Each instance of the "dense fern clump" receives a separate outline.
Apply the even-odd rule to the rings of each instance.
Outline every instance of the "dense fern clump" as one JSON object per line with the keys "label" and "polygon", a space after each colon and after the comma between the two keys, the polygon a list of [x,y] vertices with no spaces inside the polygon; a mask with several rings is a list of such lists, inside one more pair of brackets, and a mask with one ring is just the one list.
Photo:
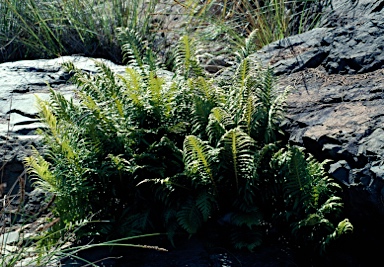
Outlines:
{"label": "dense fern clump", "polygon": [[114,74],[106,65],[96,62],[99,72],[95,75],[83,72],[70,63],[63,65],[73,76],[72,80],[78,87],[76,103],[51,90],[50,101],[38,100],[41,118],[48,126],[40,131],[46,148],[44,155],[36,153],[25,160],[30,172],[36,174],[36,184],[57,195],[54,213],[61,219],[62,227],[78,221],[91,220],[86,231],[104,238],[113,238],[157,231],[167,232],[171,240],[176,233],[196,234],[208,224],[212,232],[222,228],[229,231],[229,240],[236,248],[252,250],[261,245],[266,237],[277,242],[282,236],[289,239],[292,247],[310,243],[316,252],[323,252],[331,241],[352,230],[352,226],[347,219],[341,220],[343,202],[338,196],[340,187],[325,174],[324,166],[298,148],[287,146],[278,140],[280,123],[284,116],[284,104],[289,90],[277,90],[272,69],[264,69],[249,60],[244,49],[233,79],[219,84],[205,76],[193,53],[193,44],[188,37],[183,37],[176,56],[176,74],[172,77],[161,75],[152,53],[136,49],[139,37],[128,32],[124,38],[132,42],[123,47],[131,66],[126,69],[125,75]]}

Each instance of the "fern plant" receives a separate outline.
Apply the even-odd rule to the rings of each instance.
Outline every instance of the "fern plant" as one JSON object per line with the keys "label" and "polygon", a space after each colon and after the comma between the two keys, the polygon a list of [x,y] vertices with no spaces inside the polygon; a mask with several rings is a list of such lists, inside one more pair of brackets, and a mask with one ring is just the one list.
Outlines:
{"label": "fern plant", "polygon": [[326,176],[323,163],[318,163],[312,158],[306,158],[303,152],[278,140],[280,123],[284,116],[284,105],[289,89],[277,90],[272,70],[263,68],[245,57],[239,63],[232,79],[223,84],[207,78],[198,67],[189,38],[183,38],[177,54],[177,74],[172,77],[163,77],[155,64],[137,60],[143,52],[132,45],[126,47],[133,64],[124,75],[115,74],[106,65],[96,62],[99,71],[96,75],[83,72],[70,63],[64,65],[67,71],[73,74],[73,81],[78,87],[77,104],[52,90],[49,101],[38,100],[41,111],[40,116],[47,126],[40,131],[46,148],[44,155],[36,153],[25,160],[30,172],[36,175],[36,183],[57,195],[54,211],[64,226],[91,216],[94,220],[85,231],[108,239],[165,230],[172,241],[176,233],[196,234],[209,225],[209,231],[225,231],[231,244],[238,249],[253,250],[262,244],[269,232],[277,232],[276,241],[280,235],[289,236],[293,244],[312,243],[319,252],[339,236],[352,230],[352,225],[346,220],[340,221],[342,202],[338,195],[338,186]]}
{"label": "fern plant", "polygon": [[341,220],[343,204],[342,200],[338,195],[341,189],[339,185],[326,175],[324,168],[327,161],[321,163],[317,161],[311,156],[306,159],[302,149],[296,147],[288,147],[287,150],[280,154],[273,160],[277,160],[280,167],[280,175],[283,182],[282,186],[285,212],[285,219],[289,225],[293,240],[297,245],[307,243],[311,249],[310,253],[322,254],[332,241],[340,237],[353,231],[353,227],[348,219]]}
{"label": "fern plant", "polygon": [[[47,129],[40,131],[47,147],[46,160],[37,154],[25,160],[31,171],[37,175],[39,185],[49,185],[62,205],[56,205],[55,211],[65,224],[92,214],[94,219],[101,222],[93,225],[91,231],[95,233],[105,235],[109,238],[129,234],[136,234],[162,224],[157,220],[158,214],[157,206],[151,193],[152,189],[146,183],[136,186],[148,178],[163,178],[182,172],[183,166],[181,152],[177,145],[182,143],[184,132],[188,128],[184,122],[182,109],[180,103],[184,98],[184,93],[175,82],[167,81],[148,70],[146,77],[133,69],[127,69],[126,75],[116,75],[104,64],[96,63],[100,73],[94,76],[76,69],[71,62],[64,65],[68,71],[73,73],[73,80],[79,87],[77,94],[79,105],[75,105],[58,93],[51,91],[51,97],[49,101],[38,100],[41,110],[40,116],[46,123]],[[69,196],[76,202],[68,201]],[[68,213],[69,219],[64,220]]]}

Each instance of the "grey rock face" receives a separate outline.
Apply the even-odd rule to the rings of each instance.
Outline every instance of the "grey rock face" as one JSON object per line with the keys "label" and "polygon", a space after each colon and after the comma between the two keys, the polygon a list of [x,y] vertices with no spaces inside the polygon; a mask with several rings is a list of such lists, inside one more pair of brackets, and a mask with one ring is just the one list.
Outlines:
{"label": "grey rock face", "polygon": [[[373,236],[384,237],[384,231],[377,231],[384,218],[384,167],[383,163],[384,147],[384,41],[384,1],[365,0],[361,1],[344,1],[334,0],[332,6],[323,20],[320,28],[270,44],[251,56],[263,63],[272,66],[279,77],[281,87],[291,85],[293,88],[287,104],[287,119],[282,123],[290,143],[303,146],[319,160],[331,159],[329,173],[343,186],[348,214],[347,214],[367,243],[356,244],[362,251],[365,245],[371,248],[374,241],[366,241]],[[375,229],[375,234],[369,233],[369,229]]]}
{"label": "grey rock face", "polygon": [[344,74],[367,73],[383,67],[384,63],[383,43],[384,39],[384,24],[383,26],[384,5],[382,1],[365,0],[367,1],[332,0],[332,5],[324,16],[323,20],[319,28],[275,42],[262,49],[254,56],[265,64],[268,64],[275,68],[276,75],[285,74],[301,71],[307,68],[315,68],[322,65],[329,74]]}

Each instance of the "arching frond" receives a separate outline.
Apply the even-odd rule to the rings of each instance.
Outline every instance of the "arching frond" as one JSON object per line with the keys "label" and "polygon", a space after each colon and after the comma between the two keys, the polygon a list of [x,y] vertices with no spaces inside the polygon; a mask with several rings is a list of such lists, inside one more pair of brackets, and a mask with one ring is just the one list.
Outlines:
{"label": "arching frond", "polygon": [[162,63],[159,58],[156,54],[151,48],[148,43],[142,35],[138,32],[133,29],[123,28],[118,28],[117,30],[118,34],[117,35],[119,40],[122,45],[123,59],[127,65],[134,67],[138,67],[143,71],[148,70],[153,71],[160,67]]}
{"label": "arching frond", "polygon": [[187,231],[190,235],[197,233],[198,230],[201,226],[203,221],[200,213],[199,210],[196,205],[192,199],[191,199],[184,203],[183,204],[181,210],[177,212],[177,220],[181,227]]}
{"label": "arching frond", "polygon": [[323,239],[321,243],[320,254],[321,255],[325,253],[327,248],[331,243],[333,241],[339,238],[344,235],[349,234],[351,234],[353,232],[354,228],[353,226],[348,219],[343,219],[345,220],[340,221],[334,231],[328,235]]}
{"label": "arching frond", "polygon": [[237,190],[239,187],[239,179],[251,179],[253,176],[253,167],[255,156],[252,150],[254,147],[254,140],[245,133],[238,128],[227,131],[220,140],[220,143],[223,148],[220,153],[222,161],[228,163],[224,165],[227,170],[231,176],[232,174],[235,184]]}
{"label": "arching frond", "polygon": [[31,151],[33,152],[31,156],[27,157],[23,161],[26,167],[27,172],[33,176],[35,176],[35,184],[46,191],[55,193],[59,192],[59,187],[56,179],[54,175],[50,170],[51,164],[44,159],[35,148]]}
{"label": "arching frond", "polygon": [[211,114],[209,115],[209,119],[208,124],[206,128],[206,131],[209,139],[211,143],[216,144],[224,134],[226,131],[231,129],[235,127],[235,123],[232,119],[230,114],[225,110],[224,109],[219,107],[216,107],[211,110]]}
{"label": "arching frond", "polygon": [[260,30],[256,28],[256,29],[251,32],[245,40],[244,42],[244,46],[241,47],[238,52],[235,53],[236,56],[239,61],[240,61],[246,58],[257,50],[257,39],[258,37],[257,32]]}
{"label": "arching frond", "polygon": [[193,41],[188,35],[185,35],[180,38],[178,48],[176,52],[175,61],[176,69],[176,73],[185,77],[185,78],[198,77],[204,77],[204,71],[200,65],[195,55],[196,51],[195,43]]}
{"label": "arching frond", "polygon": [[213,167],[214,169],[215,156],[214,149],[204,142],[195,136],[191,135],[185,138],[184,143],[183,149],[184,161],[186,170],[192,174],[195,174],[203,180],[200,181],[206,184],[211,183],[216,191],[216,186]]}
{"label": "arching frond", "polygon": [[213,205],[216,201],[214,197],[209,191],[205,190],[203,190],[197,195],[196,200],[196,205],[200,212],[203,220],[205,223],[211,215],[213,207]]}

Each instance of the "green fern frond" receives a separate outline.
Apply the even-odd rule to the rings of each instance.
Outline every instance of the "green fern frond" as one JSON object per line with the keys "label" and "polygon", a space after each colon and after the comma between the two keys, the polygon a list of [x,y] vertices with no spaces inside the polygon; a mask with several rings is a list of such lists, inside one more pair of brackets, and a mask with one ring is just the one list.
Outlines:
{"label": "green fern frond", "polygon": [[230,114],[222,108],[218,107],[216,107],[211,110],[211,114],[210,115],[211,119],[216,121],[219,123],[223,130],[228,130],[232,129],[235,125],[235,123],[232,119]]}
{"label": "green fern frond", "polygon": [[[81,112],[79,107],[75,105],[72,98],[68,100],[69,99],[66,99],[64,95],[56,91],[51,88],[49,88],[50,92],[50,98],[49,105],[52,110],[60,120],[64,120],[71,123],[75,123],[77,121],[81,119],[82,118],[78,116]],[[41,103],[39,99],[38,103],[41,107]]]}
{"label": "green fern frond", "polygon": [[129,97],[129,98],[133,103],[135,106],[139,107],[143,107],[144,105],[143,101],[142,100],[142,94],[144,93],[141,88],[142,76],[135,70],[131,68],[126,68],[126,74],[127,76],[120,75],[118,76],[123,83],[125,87],[125,89],[123,92],[124,95]]}
{"label": "green fern frond", "polygon": [[211,182],[216,191],[216,186],[214,177],[213,172],[213,164],[215,160],[215,154],[212,153],[214,149],[204,142],[195,136],[190,135],[185,138],[184,142],[183,151],[185,167],[188,172],[192,174],[196,174],[201,178],[203,183],[207,184]]}
{"label": "green fern frond", "polygon": [[148,70],[152,71],[158,69],[162,64],[162,62],[150,46],[143,36],[138,32],[133,29],[124,28],[118,28],[117,30],[118,34],[117,35],[119,40],[122,45],[121,47],[123,54],[123,59],[126,64],[135,67],[139,67],[143,71]]}
{"label": "green fern frond", "polygon": [[212,83],[201,77],[194,79],[190,79],[187,81],[189,93],[191,94],[193,102],[192,113],[192,133],[199,135],[204,134],[208,123],[208,119],[212,109],[213,108],[220,105],[223,100],[223,95],[217,87],[212,85]]}
{"label": "green fern frond", "polygon": [[276,138],[275,133],[280,130],[279,129],[279,125],[284,118],[285,111],[284,106],[285,106],[285,102],[289,93],[289,88],[287,87],[284,91],[284,92],[278,95],[273,101],[268,111],[268,116],[266,129],[265,134],[265,141],[267,142],[274,141]]}
{"label": "green fern frond", "polygon": [[259,229],[256,228],[251,230],[244,228],[240,229],[236,228],[231,231],[230,237],[231,241],[234,247],[239,250],[246,249],[251,252],[255,250],[258,247],[262,245],[263,232]]}
{"label": "green fern frond", "polygon": [[257,127],[257,110],[258,112],[257,103],[257,99],[255,96],[251,95],[246,98],[243,110],[244,110],[241,118],[242,126],[244,126],[246,132],[251,136],[252,131],[254,127]]}
{"label": "green fern frond", "polygon": [[213,203],[217,202],[215,200],[215,199],[212,194],[207,191],[204,190],[199,193],[196,198],[196,205],[200,212],[204,222],[206,222],[211,214],[212,213],[212,209]]}
{"label": "green fern frond", "polygon": [[218,89],[218,88],[214,86],[213,81],[209,80],[206,79],[200,76],[194,79],[190,79],[189,81],[190,87],[194,94],[196,94],[206,101],[213,104],[219,103],[221,95],[221,93]]}
{"label": "green fern frond", "polygon": [[321,243],[321,247],[320,254],[324,254],[326,251],[326,249],[331,242],[339,238],[344,235],[349,234],[350,234],[353,232],[354,228],[353,226],[348,219],[344,219],[338,223],[338,225],[335,230],[324,238]]}
{"label": "green fern frond", "polygon": [[235,53],[236,56],[239,61],[240,61],[246,58],[257,50],[257,44],[256,46],[258,39],[257,41],[258,36],[257,33],[259,30],[260,29],[255,29],[249,34],[247,38],[245,38],[244,44],[240,49],[239,51]]}
{"label": "green fern frond", "polygon": [[49,192],[55,193],[59,192],[57,181],[54,175],[50,170],[51,164],[44,159],[35,148],[34,150],[33,148],[31,156],[25,158],[23,162],[26,167],[27,172],[33,176],[35,176],[35,180],[34,184],[43,189]]}
{"label": "green fern frond", "polygon": [[195,44],[189,36],[185,35],[180,38],[178,47],[175,58],[176,72],[180,75],[186,78],[197,77],[201,76],[204,77],[204,70],[200,66],[197,60],[195,55],[196,51]]}
{"label": "green fern frond", "polygon": [[195,203],[190,198],[190,200],[183,204],[181,210],[177,212],[177,220],[181,227],[186,230],[189,234],[196,234],[198,230],[201,226],[203,221],[202,218],[201,214]]}
{"label": "green fern frond", "polygon": [[290,147],[289,150],[288,169],[289,173],[286,177],[286,180],[284,184],[285,195],[297,199],[297,201],[301,201],[301,196],[303,196],[307,199],[304,203],[300,203],[300,205],[305,205],[310,204],[308,201],[311,196],[309,191],[312,180],[312,178],[309,173],[307,167],[307,163],[303,153],[299,148],[295,147]]}
{"label": "green fern frond", "polygon": [[319,213],[323,214],[327,214],[331,213],[338,214],[341,212],[341,208],[344,206],[341,198],[336,196],[332,196],[323,204],[321,206],[318,211]]}
{"label": "green fern frond", "polygon": [[192,122],[192,133],[198,135],[204,134],[205,132],[206,126],[208,125],[208,121],[210,113],[213,107],[212,103],[209,102],[202,98],[197,95],[195,96],[194,97],[194,101],[193,106],[191,124]]}
{"label": "green fern frond", "polygon": [[230,220],[231,224],[238,226],[247,226],[250,230],[254,227],[256,226],[260,226],[261,221],[263,217],[257,207],[254,207],[247,212],[242,211],[244,212],[239,211],[232,214]]}
{"label": "green fern frond", "polygon": [[41,120],[45,123],[52,134],[53,137],[59,142],[58,125],[57,127],[58,122],[56,117],[52,111],[48,102],[44,100],[43,100],[36,95],[37,107],[38,105]]}
{"label": "green fern frond", "polygon": [[224,162],[228,162],[228,166],[232,167],[228,170],[234,177],[236,189],[239,189],[239,179],[250,179],[254,176],[252,170],[255,158],[255,156],[252,150],[254,147],[254,140],[245,133],[238,128],[227,131],[220,140],[221,147],[225,148],[221,150],[222,159]]}
{"label": "green fern frond", "polygon": [[226,131],[231,129],[235,127],[235,123],[232,119],[230,114],[225,110],[224,109],[219,107],[216,107],[212,109],[208,119],[208,124],[206,128],[207,135],[211,143],[216,144],[224,134]]}
{"label": "green fern frond", "polygon": [[154,73],[156,72],[151,71],[149,74],[149,79],[148,84],[149,86],[147,90],[149,92],[150,98],[150,99],[155,107],[157,107],[161,105],[163,100],[162,90],[164,82],[164,79],[159,77]]}
{"label": "green fern frond", "polygon": [[239,65],[236,70],[234,77],[234,83],[240,88],[241,88],[245,87],[247,79],[250,73],[250,61],[248,58],[244,58]]}

